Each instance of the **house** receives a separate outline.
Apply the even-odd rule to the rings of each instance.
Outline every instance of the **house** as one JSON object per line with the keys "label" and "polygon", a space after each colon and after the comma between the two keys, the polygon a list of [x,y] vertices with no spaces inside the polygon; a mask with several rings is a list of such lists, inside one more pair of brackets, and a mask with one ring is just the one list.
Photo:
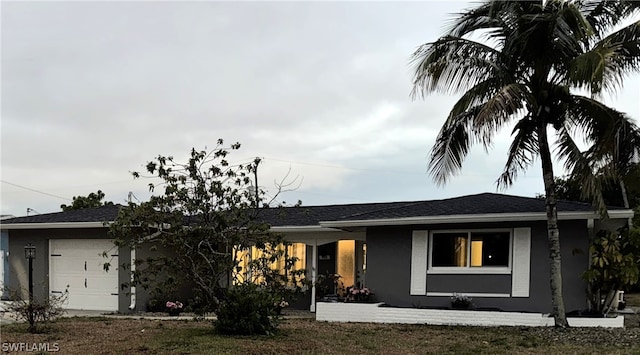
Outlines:
{"label": "house", "polygon": [[[264,215],[272,231],[281,233],[292,243],[311,280],[317,280],[321,274],[341,274],[341,286],[365,285],[373,291],[378,300],[397,306],[447,307],[453,294],[472,296],[477,307],[512,311],[549,312],[551,308],[545,204],[541,199],[489,193],[440,200],[297,207],[267,210]],[[148,250],[116,250],[110,242],[105,223],[117,217],[118,205],[97,208],[14,218],[2,221],[0,229],[8,238],[9,268],[5,282],[13,289],[27,288],[27,263],[22,249],[30,242],[37,247],[37,255],[34,264],[34,278],[41,285],[35,289],[42,295],[59,292],[69,286],[69,308],[90,309],[125,312],[130,309],[143,310],[148,296],[141,291],[129,293],[118,286],[130,279],[128,272],[119,268],[106,272],[101,268],[105,260],[100,254],[106,250],[114,265],[123,265],[135,258],[143,258]],[[585,309],[586,305],[586,286],[580,275],[588,266],[589,237],[600,228],[615,229],[625,224],[634,211],[621,208],[609,208],[609,220],[600,220],[589,204],[559,200],[558,211],[562,252],[564,297],[567,310]],[[320,290],[322,284],[315,284],[309,295],[309,308],[315,311],[315,299],[323,292],[333,292],[337,290]]]}

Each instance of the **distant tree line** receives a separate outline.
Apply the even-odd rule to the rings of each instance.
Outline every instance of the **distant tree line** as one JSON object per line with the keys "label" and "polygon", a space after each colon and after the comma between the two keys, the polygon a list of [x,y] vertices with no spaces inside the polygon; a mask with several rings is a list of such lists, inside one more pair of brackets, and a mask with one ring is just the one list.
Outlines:
{"label": "distant tree line", "polygon": [[72,200],[72,204],[68,205],[64,204],[60,205],[60,208],[64,211],[76,210],[104,206],[110,206],[115,204],[110,201],[101,201],[105,198],[105,194],[99,189],[96,193],[92,192],[86,196],[74,196]]}

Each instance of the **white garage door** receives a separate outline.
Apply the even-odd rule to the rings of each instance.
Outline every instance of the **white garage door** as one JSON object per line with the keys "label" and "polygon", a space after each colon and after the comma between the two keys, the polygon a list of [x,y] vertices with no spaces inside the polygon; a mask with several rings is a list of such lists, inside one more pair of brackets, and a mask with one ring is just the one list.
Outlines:
{"label": "white garage door", "polygon": [[[51,239],[50,244],[50,287],[53,294],[62,293],[68,286],[69,296],[66,308],[72,309],[118,311],[118,287],[117,250],[109,239]],[[103,264],[110,260],[112,266],[108,272],[104,271]],[[101,255],[106,251],[111,257],[106,259]]]}

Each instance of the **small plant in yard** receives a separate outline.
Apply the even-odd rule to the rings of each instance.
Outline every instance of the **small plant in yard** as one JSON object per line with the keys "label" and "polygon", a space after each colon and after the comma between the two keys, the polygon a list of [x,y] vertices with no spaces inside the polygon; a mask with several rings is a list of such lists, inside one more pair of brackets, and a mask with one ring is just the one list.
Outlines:
{"label": "small plant in yard", "polygon": [[276,303],[276,306],[275,304],[277,314],[280,315],[283,309],[289,306],[289,304],[286,300],[282,299],[281,301]]}
{"label": "small plant in yard", "polygon": [[180,301],[167,301],[165,305],[169,314],[179,314],[182,310],[184,306]]}
{"label": "small plant in yard", "polygon": [[454,293],[454,294],[451,298],[451,308],[456,309],[467,309],[471,308],[472,302],[472,298],[469,297],[465,295],[461,294]]}
{"label": "small plant in yard", "polygon": [[222,334],[247,335],[259,334],[264,335],[271,335],[276,333],[280,319],[278,308],[284,304],[282,298],[270,292],[266,289],[260,286],[250,282],[244,282],[231,288],[227,292],[227,297],[221,304],[217,314],[217,320],[214,324],[217,331]]}
{"label": "small plant in yard", "polygon": [[319,299],[325,296],[332,295],[340,295],[342,280],[341,282],[342,276],[335,273],[325,273],[318,275],[316,282],[316,294]]}
{"label": "small plant in yard", "polygon": [[47,298],[43,299],[25,299],[19,296],[17,292],[13,292],[12,300],[6,308],[6,311],[10,312],[16,321],[24,321],[29,324],[28,331],[31,333],[36,333],[43,332],[49,323],[61,317],[66,311],[63,307],[68,298],[68,292],[66,289],[61,295],[51,295]]}
{"label": "small plant in yard", "polygon": [[372,294],[369,288],[365,287],[360,288],[354,285],[347,288],[347,296],[345,300],[347,302],[369,302]]}
{"label": "small plant in yard", "polygon": [[637,260],[640,253],[640,228],[622,228],[615,232],[603,230],[598,231],[592,240],[589,250],[591,263],[589,269],[583,273],[582,278],[588,282],[587,292],[592,312],[604,314],[608,313],[616,298],[616,291],[625,289],[637,284],[640,274],[640,270]]}

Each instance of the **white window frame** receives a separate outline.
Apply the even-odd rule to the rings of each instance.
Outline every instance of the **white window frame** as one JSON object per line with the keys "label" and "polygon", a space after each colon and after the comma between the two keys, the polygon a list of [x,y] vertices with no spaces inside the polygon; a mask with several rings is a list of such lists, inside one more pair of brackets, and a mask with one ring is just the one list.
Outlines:
{"label": "white window frame", "polygon": [[[513,229],[509,228],[500,228],[498,229],[459,229],[433,230],[429,232],[428,265],[427,274],[512,274],[513,242]],[[435,267],[432,265],[433,259],[433,254],[434,250],[433,245],[434,234],[442,234],[467,233],[470,242],[471,233],[493,233],[491,232],[509,233],[509,246],[508,267],[496,266],[484,266],[474,267],[470,266],[470,259],[471,255],[470,251],[471,245],[469,241],[467,248],[467,266],[461,267]]]}

